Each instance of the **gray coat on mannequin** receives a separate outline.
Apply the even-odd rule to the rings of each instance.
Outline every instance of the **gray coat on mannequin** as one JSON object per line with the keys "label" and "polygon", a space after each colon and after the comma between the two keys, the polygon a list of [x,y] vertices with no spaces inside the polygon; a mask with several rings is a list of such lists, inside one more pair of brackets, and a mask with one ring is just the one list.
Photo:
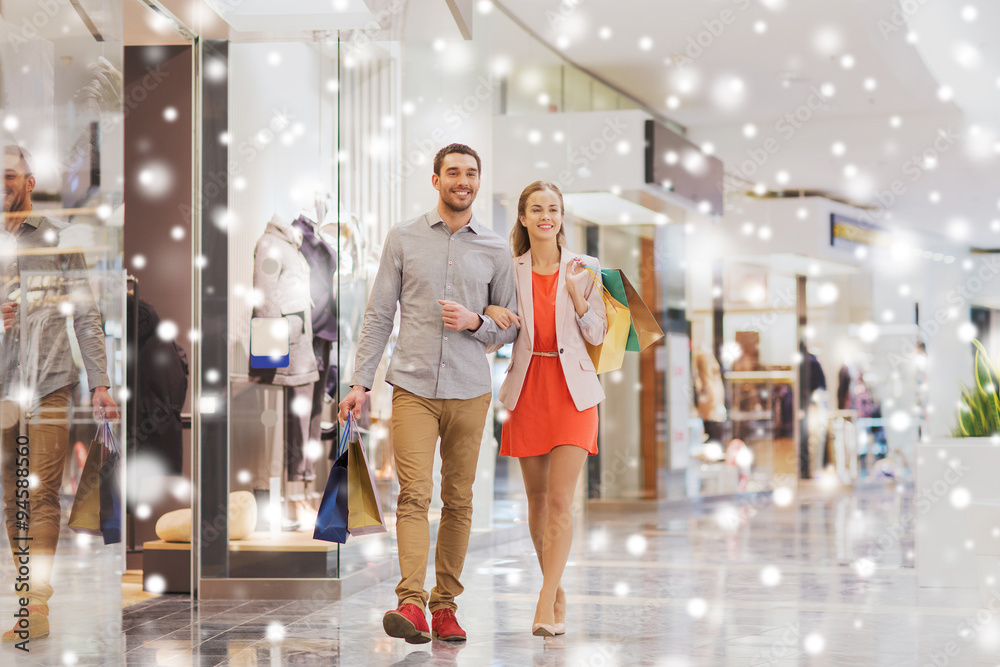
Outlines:
{"label": "gray coat on mannequin", "polygon": [[288,317],[290,330],[288,367],[273,369],[249,369],[250,381],[281,386],[298,386],[315,383],[319,378],[313,346],[310,287],[310,267],[300,252],[302,234],[276,214],[267,225],[255,248],[253,279],[254,287],[262,297],[253,309],[253,317]]}

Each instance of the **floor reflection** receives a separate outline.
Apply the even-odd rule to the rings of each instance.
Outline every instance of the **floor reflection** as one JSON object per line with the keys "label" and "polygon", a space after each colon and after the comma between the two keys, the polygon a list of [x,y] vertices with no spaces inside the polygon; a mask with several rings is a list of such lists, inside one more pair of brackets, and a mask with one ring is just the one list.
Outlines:
{"label": "floor reflection", "polygon": [[[522,540],[469,555],[458,617],[470,635],[467,644],[438,642],[413,647],[382,634],[380,616],[395,604],[392,580],[340,601],[191,602],[169,596],[126,608],[124,637],[127,665],[418,665],[611,666],[656,665],[662,667],[706,665],[931,665],[943,655],[950,665],[995,664],[1000,653],[1000,627],[991,616],[979,625],[967,625],[980,607],[976,590],[918,590],[913,566],[913,536],[892,530],[912,500],[911,489],[881,486],[853,493],[804,493],[789,506],[778,509],[765,500],[712,503],[616,516],[595,511],[581,519],[564,582],[570,603],[566,635],[542,640],[529,634],[536,592],[541,582],[530,541]],[[895,534],[876,551],[870,547],[886,534]]]}

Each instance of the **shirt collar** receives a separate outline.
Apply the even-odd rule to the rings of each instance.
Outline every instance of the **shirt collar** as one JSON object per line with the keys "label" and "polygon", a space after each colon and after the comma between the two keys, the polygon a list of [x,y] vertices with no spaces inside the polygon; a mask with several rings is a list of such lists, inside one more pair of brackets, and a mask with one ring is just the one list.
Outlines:
{"label": "shirt collar", "polygon": [[[436,207],[424,215],[425,216],[428,226],[432,228],[438,224],[444,222]],[[485,229],[473,213],[469,222],[465,226],[478,235],[481,235]]]}
{"label": "shirt collar", "polygon": [[42,221],[44,216],[35,209],[31,209],[31,210],[19,226],[11,235],[16,237],[26,232],[36,230]]}

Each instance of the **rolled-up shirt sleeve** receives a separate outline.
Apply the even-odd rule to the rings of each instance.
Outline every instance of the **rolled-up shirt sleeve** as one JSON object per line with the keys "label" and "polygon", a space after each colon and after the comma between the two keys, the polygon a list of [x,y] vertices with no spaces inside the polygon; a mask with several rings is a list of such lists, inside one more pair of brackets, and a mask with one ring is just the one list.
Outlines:
{"label": "rolled-up shirt sleeve", "polygon": [[396,230],[392,229],[387,236],[379,266],[365,312],[357,348],[355,371],[350,381],[351,386],[359,385],[371,390],[378,366],[384,353],[393,328],[396,310],[400,298],[402,282],[402,257],[399,246]]}
{"label": "rolled-up shirt sleeve", "polygon": [[588,310],[581,316],[577,315],[577,323],[585,339],[592,345],[596,345],[602,342],[607,334],[608,322],[605,304],[603,298],[603,285],[599,283],[601,273],[598,265],[595,269],[595,280],[591,281],[584,296],[588,303]]}
{"label": "rolled-up shirt sleeve", "polygon": [[[517,305],[515,272],[512,256],[499,257],[493,278],[489,286],[489,305],[501,306],[516,314]],[[518,333],[518,328],[510,325],[506,330],[499,327],[493,319],[481,313],[482,325],[472,335],[477,339],[489,346],[502,345],[516,341]]]}

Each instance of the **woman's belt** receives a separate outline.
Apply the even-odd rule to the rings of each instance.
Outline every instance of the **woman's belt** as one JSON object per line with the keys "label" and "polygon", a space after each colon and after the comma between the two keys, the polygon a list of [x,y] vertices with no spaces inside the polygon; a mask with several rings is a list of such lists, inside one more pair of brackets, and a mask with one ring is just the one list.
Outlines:
{"label": "woman's belt", "polygon": [[549,357],[558,357],[560,353],[552,351],[546,352],[536,351],[532,351],[532,355],[536,356]]}

